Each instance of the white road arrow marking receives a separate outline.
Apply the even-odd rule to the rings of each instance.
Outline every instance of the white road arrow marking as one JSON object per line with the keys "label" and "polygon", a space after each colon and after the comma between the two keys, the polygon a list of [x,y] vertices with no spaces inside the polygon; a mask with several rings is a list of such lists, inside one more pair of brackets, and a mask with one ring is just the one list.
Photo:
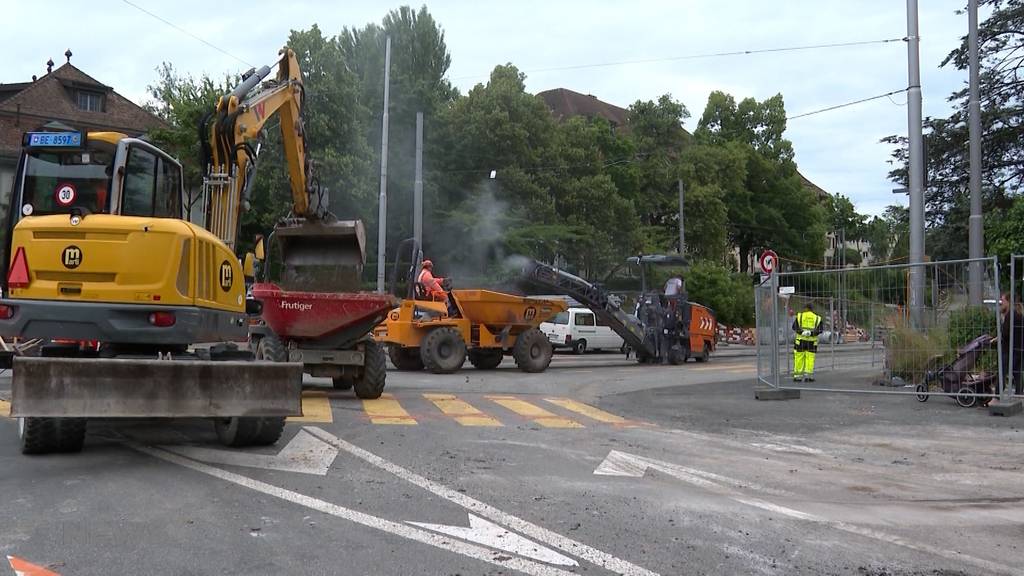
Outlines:
{"label": "white road arrow marking", "polygon": [[174,464],[313,510],[394,535],[488,563],[507,570],[513,570],[533,576],[574,576],[573,572],[520,557],[507,555],[482,546],[460,541],[449,537],[338,505],[177,455],[162,449],[142,445],[132,441],[125,441],[126,445],[135,450]]}
{"label": "white road arrow marking", "polygon": [[657,573],[537,525],[505,512],[451,488],[426,478],[333,435],[318,427],[306,427],[305,429],[322,440],[370,464],[464,508],[468,511],[515,530],[520,533],[613,572],[626,576],[657,576]]}
{"label": "white road arrow marking", "polygon": [[160,446],[166,450],[196,460],[209,463],[267,469],[317,475],[325,475],[338,454],[338,449],[315,437],[304,430],[300,430],[298,434],[276,455],[261,454],[236,450],[229,450],[187,446]]}
{"label": "white road arrow marking", "polygon": [[[648,469],[653,469],[683,481],[722,495],[740,503],[794,519],[823,524],[835,529],[948,559],[975,565],[996,573],[1024,575],[1024,571],[1006,565],[946,549],[907,540],[895,535],[841,521],[833,520],[756,498],[746,496],[737,489],[745,486],[741,481],[708,472],[654,459],[612,450],[594,471],[595,475],[627,477],[643,477]],[[746,487],[765,491],[756,485],[747,483]]]}
{"label": "white road arrow marking", "polygon": [[409,521],[406,523],[422,528],[501,550],[550,564],[569,566],[579,566],[576,561],[479,517],[468,513],[469,527],[422,523]]}

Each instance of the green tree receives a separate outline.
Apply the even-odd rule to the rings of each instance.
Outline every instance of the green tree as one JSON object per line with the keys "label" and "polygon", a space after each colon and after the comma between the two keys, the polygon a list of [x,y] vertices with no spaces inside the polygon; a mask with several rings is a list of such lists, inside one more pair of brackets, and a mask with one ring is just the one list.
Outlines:
{"label": "green tree", "polygon": [[[437,164],[444,151],[433,145],[432,136],[439,127],[439,115],[448,108],[458,93],[446,77],[451,61],[443,30],[424,5],[417,11],[406,5],[386,14],[380,24],[370,23],[361,28],[344,28],[336,40],[347,68],[353,73],[352,83],[358,93],[361,113],[359,120],[365,126],[363,140],[372,152],[372,166],[379,166],[382,132],[382,111],[386,38],[391,38],[388,172],[388,223],[389,255],[401,240],[412,235],[412,201],[414,173],[416,112],[423,112],[425,140],[424,166],[428,174],[425,178],[425,210],[432,210],[436,200],[433,182],[440,174],[430,172]],[[379,181],[379,172],[372,167],[367,191],[377,190],[374,181]],[[376,211],[364,216],[370,231],[376,228]],[[376,254],[376,234],[370,234],[369,253]],[[376,200],[365,203],[369,207],[376,207]]]}
{"label": "green tree", "polygon": [[785,124],[785,111],[781,94],[761,102],[748,98],[737,104],[731,96],[717,91],[711,94],[695,135],[699,142],[717,146],[738,145],[746,155],[745,186],[731,196],[727,202],[730,225],[729,239],[739,250],[741,272],[747,272],[749,256],[754,249],[771,247],[785,257],[811,261],[819,261],[824,248],[825,214],[815,193],[803,185],[793,160],[792,144],[784,138]]}
{"label": "green tree", "polygon": [[205,74],[198,78],[179,74],[170,63],[164,62],[157,69],[157,81],[146,88],[150,98],[145,107],[164,121],[167,127],[153,129],[150,133],[153,143],[175,157],[183,164],[185,192],[197,200],[202,183],[204,166],[200,166],[200,147],[198,135],[198,126],[203,117],[214,109],[218,98],[230,91],[238,78],[227,77],[218,83]]}
{"label": "green tree", "polygon": [[[990,15],[979,25],[981,122],[982,128],[982,186],[984,210],[996,222],[1003,211],[1010,209],[1013,198],[1024,192],[1024,166],[1020,161],[1024,148],[1024,84],[1020,79],[1024,58],[1024,0],[981,0],[980,4],[991,9]],[[967,87],[963,87],[948,97],[955,110],[947,117],[929,117],[924,119],[927,181],[925,193],[927,236],[926,249],[935,260],[967,257],[968,218],[969,214],[968,103]],[[905,185],[907,181],[907,138],[890,135],[882,141],[894,145],[892,180]],[[939,65],[967,72],[968,67],[967,36],[963,36],[959,46],[950,52]]]}
{"label": "green tree", "polygon": [[733,273],[723,265],[708,262],[692,265],[685,279],[689,298],[713,309],[719,322],[730,325],[751,326],[754,320],[754,311],[753,288],[748,275]]}

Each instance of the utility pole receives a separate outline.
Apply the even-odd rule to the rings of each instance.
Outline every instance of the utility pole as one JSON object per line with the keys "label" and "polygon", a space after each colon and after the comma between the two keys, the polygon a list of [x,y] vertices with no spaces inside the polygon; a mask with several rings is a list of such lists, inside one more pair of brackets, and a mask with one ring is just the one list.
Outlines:
{"label": "utility pole", "polygon": [[[982,168],[981,143],[982,134],[981,125],[981,112],[979,96],[979,51],[978,28],[978,0],[968,0],[969,24],[968,46],[969,50],[969,147],[970,175],[969,182],[971,211],[969,221],[969,259],[981,259],[984,255],[983,225],[981,188]],[[982,262],[976,261],[969,264],[969,301],[971,305],[981,306],[983,297]]]}
{"label": "utility pole", "polygon": [[423,139],[423,112],[417,112],[416,117],[415,171],[414,190],[413,213],[413,233],[418,249],[422,250],[422,196],[423,188],[422,165]]}
{"label": "utility pole", "polygon": [[389,88],[391,44],[390,37],[387,37],[385,47],[384,87],[383,104],[382,137],[380,172],[380,181],[378,225],[377,274],[377,293],[385,293],[387,204],[387,176],[389,121]]}
{"label": "utility pole", "polygon": [[682,179],[678,179],[679,208],[679,251],[680,255],[685,255],[685,236],[684,213],[684,184]]}
{"label": "utility pole", "polygon": [[909,302],[911,324],[914,329],[923,329],[924,281],[924,217],[923,184],[925,164],[923,150],[922,117],[922,98],[920,82],[920,68],[918,12],[918,0],[907,0],[908,83],[908,129],[909,151],[908,179],[909,197],[909,236],[910,287]]}

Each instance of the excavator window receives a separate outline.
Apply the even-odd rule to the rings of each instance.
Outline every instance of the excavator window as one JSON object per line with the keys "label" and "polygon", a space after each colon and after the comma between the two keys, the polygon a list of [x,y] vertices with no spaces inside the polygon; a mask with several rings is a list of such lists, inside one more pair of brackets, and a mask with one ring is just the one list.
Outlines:
{"label": "excavator window", "polygon": [[132,216],[149,216],[173,218],[181,218],[180,167],[175,163],[138,145],[133,145],[129,150],[125,171],[122,206],[121,214]]}
{"label": "excavator window", "polygon": [[26,215],[41,215],[67,213],[76,207],[85,208],[94,213],[109,212],[109,194],[115,146],[104,142],[90,142],[86,150],[32,150],[26,156],[20,211]]}

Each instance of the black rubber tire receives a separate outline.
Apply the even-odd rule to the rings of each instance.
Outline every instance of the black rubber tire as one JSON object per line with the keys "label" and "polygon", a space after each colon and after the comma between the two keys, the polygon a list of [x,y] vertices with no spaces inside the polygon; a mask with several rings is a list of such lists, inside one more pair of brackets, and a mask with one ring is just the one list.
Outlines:
{"label": "black rubber tire", "polygon": [[283,432],[286,421],[286,417],[263,417],[259,419],[259,429],[253,438],[251,444],[257,446],[266,446],[275,444],[280,438]]}
{"label": "black rubber tire", "polygon": [[338,377],[333,377],[332,380],[333,388],[337,390],[347,390],[352,388],[354,379],[352,376],[340,376]]}
{"label": "black rubber tire", "polygon": [[695,357],[696,362],[704,363],[708,362],[710,358],[710,350],[709,346],[706,342],[700,355]]}
{"label": "black rubber tire", "polygon": [[255,350],[255,359],[276,362],[287,362],[288,357],[287,352],[282,341],[274,334],[269,332],[260,338]]}
{"label": "black rubber tire", "polygon": [[587,350],[587,345],[586,340],[579,340],[574,342],[572,350],[574,354],[581,355],[585,354]]}
{"label": "black rubber tire", "polygon": [[214,420],[214,427],[219,440],[223,445],[231,447],[241,447],[253,445],[256,437],[260,432],[261,425],[259,417],[232,417],[230,418],[221,418]]}
{"label": "black rubber tire", "polygon": [[81,451],[84,445],[87,427],[87,419],[83,418],[56,418],[56,451],[64,453],[76,453]]}
{"label": "black rubber tire", "polygon": [[387,372],[386,356],[382,345],[372,340],[367,340],[364,344],[364,365],[360,375],[353,379],[353,388],[356,396],[361,399],[376,399],[381,396],[385,388]]}
{"label": "black rubber tire", "polygon": [[670,348],[668,356],[669,363],[672,365],[680,365],[685,363],[688,356],[687,351],[682,346],[677,344]]}
{"label": "black rubber tire", "polygon": [[18,430],[21,450],[22,454],[33,455],[50,453],[58,450],[58,439],[55,419],[44,417],[23,417],[18,419]]}
{"label": "black rubber tire", "polygon": [[453,327],[441,327],[433,330],[423,339],[420,351],[423,364],[428,371],[435,374],[447,374],[457,372],[465,362],[467,352],[464,340],[458,330]]}
{"label": "black rubber tire", "polygon": [[468,351],[468,358],[470,362],[476,369],[483,370],[492,370],[497,368],[503,361],[504,353],[502,349],[498,348],[489,349],[488,347],[481,349],[476,349]]}
{"label": "black rubber tire", "polygon": [[544,333],[537,328],[532,328],[522,332],[517,338],[513,350],[513,356],[519,369],[525,372],[532,373],[542,372],[548,367],[552,359],[553,351],[551,344]]}
{"label": "black rubber tire", "polygon": [[955,398],[957,404],[964,408],[973,408],[977,403],[978,399],[975,395],[974,397],[975,391],[972,387],[966,387],[966,386],[959,389]]}
{"label": "black rubber tire", "polygon": [[917,392],[916,399],[920,402],[927,402],[930,396],[924,392],[927,392],[927,386],[924,384],[918,384],[915,389],[915,392]]}
{"label": "black rubber tire", "polygon": [[388,355],[393,365],[400,371],[423,371],[424,365],[419,348],[405,348],[395,344],[387,345]]}

